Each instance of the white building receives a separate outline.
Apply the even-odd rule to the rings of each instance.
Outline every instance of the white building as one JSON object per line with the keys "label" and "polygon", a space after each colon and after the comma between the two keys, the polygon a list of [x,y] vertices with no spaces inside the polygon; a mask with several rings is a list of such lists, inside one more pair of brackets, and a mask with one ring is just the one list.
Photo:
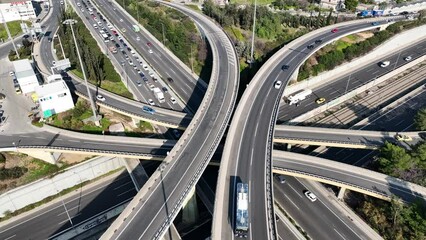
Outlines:
{"label": "white building", "polygon": [[6,0],[0,0],[0,23],[13,21],[20,20],[25,20],[36,19],[36,14],[32,4],[32,1],[26,1]]}
{"label": "white building", "polygon": [[39,86],[39,83],[36,75],[33,69],[31,64],[28,59],[23,59],[21,60],[13,61],[13,65],[15,70],[15,75],[16,77],[22,92],[24,94],[30,93],[35,91],[35,87]]}
{"label": "white building", "polygon": [[40,106],[43,113],[43,117],[50,117],[51,115],[66,111],[74,107],[74,103],[69,89],[65,82],[66,81],[60,80],[54,81],[47,84],[41,85],[36,88],[36,93],[38,100]]}

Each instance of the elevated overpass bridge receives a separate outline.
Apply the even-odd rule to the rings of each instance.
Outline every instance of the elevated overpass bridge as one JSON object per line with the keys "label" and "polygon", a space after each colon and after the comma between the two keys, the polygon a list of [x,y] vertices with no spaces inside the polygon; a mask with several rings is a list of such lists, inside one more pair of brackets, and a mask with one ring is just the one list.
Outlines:
{"label": "elevated overpass bridge", "polygon": [[[426,198],[426,188],[395,178],[386,175],[362,168],[317,157],[289,152],[273,150],[273,172],[281,174],[304,178],[325,183],[369,195],[380,199],[389,200],[393,194],[408,202],[413,201],[417,198]],[[134,158],[149,160],[164,160],[168,152],[172,149],[177,141],[171,140],[127,137],[113,136],[95,135],[71,132],[64,130],[59,130],[55,133],[52,128],[47,131],[43,131],[31,133],[27,133],[24,135],[10,135],[5,138],[0,138],[0,151],[16,151],[24,153],[30,153],[38,151],[55,152],[84,153],[90,155],[117,156],[117,157]],[[218,158],[211,160],[210,165],[219,166]]]}
{"label": "elevated overpass bridge", "polygon": [[[361,130],[337,129],[297,126],[276,125],[275,130],[274,139],[274,143],[300,144],[331,147],[351,148],[368,149],[376,149],[383,145],[387,141],[397,144],[400,142],[395,138],[398,132],[369,131]],[[420,132],[403,132],[402,134],[411,137],[412,141],[406,142],[413,145],[421,141]]]}

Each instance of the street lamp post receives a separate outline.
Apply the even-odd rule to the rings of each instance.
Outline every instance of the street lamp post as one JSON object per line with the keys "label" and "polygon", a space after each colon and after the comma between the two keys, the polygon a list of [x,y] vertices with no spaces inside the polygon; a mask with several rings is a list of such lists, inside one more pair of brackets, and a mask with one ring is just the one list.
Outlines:
{"label": "street lamp post", "polygon": [[73,29],[73,23],[74,25],[77,21],[73,19],[68,19],[63,22],[63,24],[71,25],[70,26],[73,38],[76,48],[77,54],[80,64],[81,69],[83,74],[83,78],[84,78],[87,91],[93,115],[93,119],[94,123],[98,126],[100,126],[99,119],[98,121],[98,116],[96,110],[94,100],[92,96],[89,88],[87,79],[83,63],[81,57],[77,42],[75,36]]}
{"label": "street lamp post", "polygon": [[59,41],[61,50],[63,55],[63,59],[67,58],[66,57],[65,54],[61,40],[60,36],[59,35],[58,33],[57,36],[57,37]]}
{"label": "street lamp post", "polygon": [[162,26],[162,30],[163,40],[163,44],[165,47],[165,36],[164,25],[161,21],[160,23]]}
{"label": "street lamp post", "polygon": [[254,56],[254,47],[255,31],[256,15],[257,4],[257,0],[254,0],[254,6],[253,23],[253,30],[252,34],[251,51],[250,62],[250,66],[251,68],[254,61],[253,54]]}
{"label": "street lamp post", "polygon": [[15,44],[13,37],[11,35],[5,19],[3,15],[1,8],[0,10],[0,14],[3,21],[3,23],[9,38],[10,38],[14,49],[16,54],[17,58],[20,59],[20,56]]}

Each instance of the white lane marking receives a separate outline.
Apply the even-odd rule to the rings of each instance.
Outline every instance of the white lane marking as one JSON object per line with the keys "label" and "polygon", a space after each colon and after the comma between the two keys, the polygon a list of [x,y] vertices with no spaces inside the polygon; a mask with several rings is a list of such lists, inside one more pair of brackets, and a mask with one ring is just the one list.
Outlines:
{"label": "white lane marking", "polygon": [[375,75],[381,71],[378,70],[374,72],[373,71],[372,75]]}
{"label": "white lane marking", "polygon": [[13,235],[9,237],[4,239],[4,240],[8,240],[14,238],[16,235],[17,234]]}
{"label": "white lane marking", "polygon": [[295,206],[293,207],[296,207],[300,212],[300,209],[288,196],[284,194],[284,195],[290,202],[291,203]]}
{"label": "white lane marking", "polygon": [[296,190],[289,184],[288,186],[301,198],[303,198],[303,196],[301,196],[299,192]]}
{"label": "white lane marking", "polygon": [[[76,206],[70,208],[66,208],[69,213],[70,211],[80,207],[80,205],[76,205]],[[64,212],[62,212],[58,214],[56,215],[59,216],[60,216],[67,213],[66,212],[65,210]],[[74,215],[73,217],[77,216],[78,215]],[[64,205],[61,206],[66,207]],[[78,214],[80,214],[79,212]]]}
{"label": "white lane marking", "polygon": [[118,186],[113,189],[114,190],[116,190],[129,184],[130,183],[132,183],[132,181],[129,181],[125,183]]}
{"label": "white lane marking", "polygon": [[78,140],[67,140],[70,142],[81,142]]}
{"label": "white lane marking", "polygon": [[334,230],[342,239],[346,240],[347,239],[334,228]]}
{"label": "white lane marking", "polygon": [[129,192],[134,191],[136,190],[134,189],[130,189],[117,195],[117,197],[121,196]]}
{"label": "white lane marking", "polygon": [[404,119],[400,121],[396,124],[394,125],[397,126],[401,124],[406,120]]}
{"label": "white lane marking", "polygon": [[408,129],[414,125],[414,123],[411,124],[402,130],[401,132],[404,132]]}
{"label": "white lane marking", "polygon": [[254,148],[252,148],[250,162],[250,166],[252,166],[253,160],[253,158]]}

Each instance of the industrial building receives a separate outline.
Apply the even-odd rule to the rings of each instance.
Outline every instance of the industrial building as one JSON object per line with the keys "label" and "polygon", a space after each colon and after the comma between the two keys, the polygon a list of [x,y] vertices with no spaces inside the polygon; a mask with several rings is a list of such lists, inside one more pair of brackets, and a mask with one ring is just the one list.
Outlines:
{"label": "industrial building", "polygon": [[[64,80],[60,79],[61,80],[51,81],[48,83],[43,85],[37,86],[35,90],[38,101],[44,118],[50,117],[51,115],[63,112],[73,108],[74,104],[72,96],[70,91]],[[57,74],[53,76],[58,76]]]}
{"label": "industrial building", "polygon": [[27,94],[35,91],[35,87],[39,86],[39,82],[30,62],[28,59],[21,59],[23,60],[12,61],[15,71],[15,76],[19,84],[21,90],[23,94]]}
{"label": "industrial building", "polygon": [[27,20],[36,19],[36,14],[33,6],[32,1],[26,1],[6,0],[0,0],[0,23],[13,21],[20,20]]}

